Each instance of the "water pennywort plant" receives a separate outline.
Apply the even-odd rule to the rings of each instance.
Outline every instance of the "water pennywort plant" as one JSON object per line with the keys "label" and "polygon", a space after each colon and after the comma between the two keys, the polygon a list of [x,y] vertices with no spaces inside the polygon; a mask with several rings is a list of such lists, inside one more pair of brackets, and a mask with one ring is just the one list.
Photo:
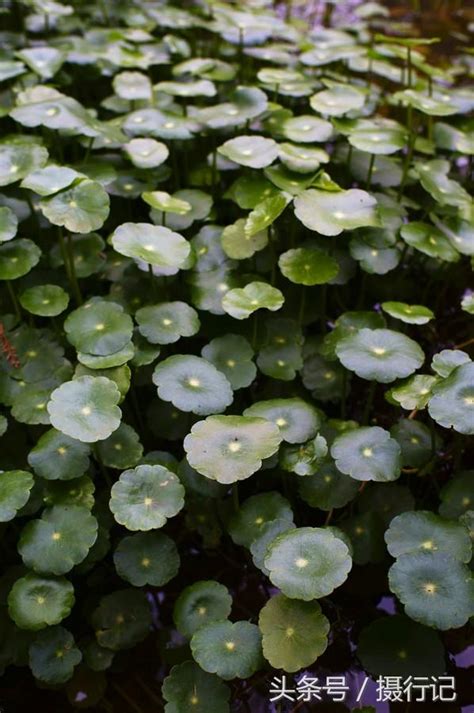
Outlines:
{"label": "water pennywort plant", "polygon": [[[467,81],[472,60],[462,45],[447,67],[433,62],[432,39],[390,21],[387,7],[361,3],[351,24],[313,28],[292,17],[291,3],[285,20],[267,3],[109,3],[10,1],[2,13],[0,181],[0,513],[3,559],[0,660],[15,711],[30,709],[29,686],[46,711],[76,706],[108,711],[164,709],[165,713],[271,711],[267,689],[274,673],[338,672],[347,667],[375,676],[437,676],[454,671],[452,656],[468,644],[466,625],[474,614],[472,567],[474,473],[469,468],[474,430],[473,298],[472,111],[474,94]],[[313,702],[294,709],[318,710]]]}

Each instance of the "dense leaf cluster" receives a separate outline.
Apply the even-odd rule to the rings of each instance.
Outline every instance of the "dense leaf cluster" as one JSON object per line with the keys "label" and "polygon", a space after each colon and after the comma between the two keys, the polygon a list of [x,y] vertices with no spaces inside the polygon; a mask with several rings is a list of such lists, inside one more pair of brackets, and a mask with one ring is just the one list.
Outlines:
{"label": "dense leaf cluster", "polygon": [[[105,693],[107,676],[134,666],[127,656],[152,642],[163,682],[159,695],[167,713],[226,713],[242,694],[238,678],[258,687],[277,670],[292,673],[312,666],[336,641],[345,640],[370,675],[439,675],[448,667],[446,630],[462,628],[474,614],[474,587],[471,575],[474,473],[468,470],[469,436],[474,434],[473,292],[468,289],[474,252],[473,208],[470,193],[473,91],[464,81],[472,62],[462,53],[447,70],[429,64],[425,40],[383,35],[386,11],[375,3],[362,5],[352,25],[324,30],[281,19],[265,1],[245,11],[226,3],[62,3],[33,0],[12,4],[0,56],[0,295],[0,449],[0,512],[5,569],[2,580],[0,665],[28,666],[41,688],[65,684],[72,704],[95,705]],[[359,627],[351,600],[364,567],[378,572],[368,619]],[[382,616],[375,608],[381,597],[390,597],[397,616]],[[257,594],[244,602],[242,590],[250,580]],[[87,699],[74,698],[79,686]]]}

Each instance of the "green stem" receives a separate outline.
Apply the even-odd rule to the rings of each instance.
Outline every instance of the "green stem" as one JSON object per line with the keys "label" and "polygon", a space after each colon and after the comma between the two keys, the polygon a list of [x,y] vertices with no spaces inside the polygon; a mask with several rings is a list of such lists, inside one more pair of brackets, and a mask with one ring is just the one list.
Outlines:
{"label": "green stem", "polygon": [[95,137],[90,137],[87,147],[86,152],[84,159],[84,165],[86,165],[87,164],[90,157],[90,154],[93,147]]}
{"label": "green stem", "polygon": [[73,247],[72,242],[72,238],[70,234],[68,234],[67,243],[67,251],[69,260],[70,268],[70,273],[72,281],[73,289],[75,294],[76,300],[80,306],[83,302],[82,295],[76,273],[75,266]]}
{"label": "green stem", "polygon": [[16,296],[14,288],[10,281],[7,280],[6,283],[7,287],[14,309],[16,315],[19,321],[21,319],[21,309],[18,301]]}
{"label": "green stem", "polygon": [[375,154],[372,154],[370,160],[368,170],[367,179],[367,183],[366,187],[368,191],[370,189],[373,170],[374,166],[375,158]]}
{"label": "green stem", "polygon": [[148,271],[150,280],[151,288],[154,297],[158,296],[157,295],[157,291],[156,286],[155,276],[153,272],[153,268],[151,264],[149,262],[148,267]]}

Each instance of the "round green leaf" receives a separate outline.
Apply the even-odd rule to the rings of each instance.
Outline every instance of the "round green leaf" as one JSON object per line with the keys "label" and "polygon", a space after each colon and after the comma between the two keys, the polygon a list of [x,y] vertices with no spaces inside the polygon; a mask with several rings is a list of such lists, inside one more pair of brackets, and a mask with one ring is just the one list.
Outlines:
{"label": "round green leaf", "polygon": [[265,308],[271,311],[276,311],[281,308],[284,302],[284,296],[280,290],[264,282],[251,282],[243,288],[236,288],[228,290],[225,294],[222,300],[222,306],[225,312],[234,318],[240,320],[248,318],[252,313],[261,308]]}
{"label": "round green leaf", "polygon": [[433,370],[440,376],[445,378],[448,377],[455,368],[463,364],[470,362],[471,360],[468,354],[462,350],[452,349],[445,349],[434,355],[431,364]]}
{"label": "round green leaf", "polygon": [[268,235],[266,230],[263,229],[267,226],[262,226],[262,229],[255,231],[254,230],[246,231],[247,225],[247,221],[243,218],[228,226],[222,232],[221,240],[224,251],[230,258],[240,260],[248,258],[264,248],[268,242]]}
{"label": "round green leaf", "polygon": [[280,256],[278,263],[282,274],[293,283],[310,286],[327,283],[335,277],[339,271],[339,266],[336,260],[325,252],[316,248],[295,248],[287,251]]}
{"label": "round green leaf", "polygon": [[245,501],[236,513],[233,514],[228,523],[228,531],[235,543],[249,548],[252,542],[259,537],[261,529],[266,523],[276,520],[284,520],[292,524],[293,514],[289,501],[279,493],[270,491],[252,496]]}
{"label": "round green leaf", "polygon": [[34,483],[34,479],[31,473],[21,470],[13,470],[0,472],[0,522],[7,522],[13,520],[20,509],[28,502]]}
{"label": "round green leaf", "polygon": [[355,496],[359,487],[354,479],[345,474],[340,472],[333,463],[330,461],[324,463],[320,466],[315,474],[301,479],[298,485],[300,497],[312,507],[327,511],[347,505]]}
{"label": "round green leaf", "polygon": [[454,428],[457,432],[468,435],[474,433],[474,363],[470,362],[455,368],[447,378],[433,386],[431,398],[428,403],[428,410],[432,418],[438,423],[446,428]]}
{"label": "round green leaf", "polygon": [[401,555],[392,566],[389,572],[389,582],[390,588],[404,605],[406,614],[411,618],[425,625],[444,630],[462,627],[474,613],[474,584],[470,570],[463,564],[442,552],[420,552]]}
{"label": "round green leaf", "polygon": [[48,196],[56,193],[68,187],[78,178],[84,178],[84,176],[71,168],[50,165],[37,170],[27,175],[21,183],[21,187],[29,189],[42,196]]}
{"label": "round green leaf", "polygon": [[67,573],[76,565],[84,560],[97,537],[98,522],[86,507],[78,506],[55,506],[44,511],[40,520],[31,520],[22,530],[19,541],[18,550],[26,566],[39,573],[61,575]]}
{"label": "round green leaf", "polygon": [[82,659],[82,654],[76,646],[72,634],[61,626],[55,626],[42,631],[36,637],[29,650],[29,665],[35,678],[46,683],[55,685],[64,683],[72,677],[74,669]]}
{"label": "round green leaf", "polygon": [[125,313],[121,305],[113,302],[97,300],[86,303],[68,315],[64,325],[68,340],[77,350],[96,356],[106,356],[122,350],[130,341],[133,333],[133,324],[129,315]]}
{"label": "round green leaf", "polygon": [[370,329],[364,328],[341,339],[336,346],[336,353],[342,364],[348,369],[355,372],[359,377],[369,380],[373,380],[383,383],[387,383],[399,378],[407,377],[422,365],[424,360],[424,353],[416,342],[403,334],[387,329]]}
{"label": "round green leaf", "polygon": [[445,651],[438,634],[434,631],[412,621],[405,616],[397,614],[393,616],[377,619],[364,628],[360,634],[357,651],[357,655],[364,668],[375,676],[401,676],[405,678],[411,676],[441,676],[445,670]]}
{"label": "round green leaf", "polygon": [[0,280],[15,280],[27,274],[34,267],[38,264],[41,254],[41,250],[35,243],[28,239],[15,239],[15,240],[0,244]]}
{"label": "round green leaf", "polygon": [[101,647],[115,651],[132,648],[146,637],[151,628],[152,620],[150,606],[144,591],[132,588],[113,592],[102,598],[97,609],[92,614],[92,625],[95,630],[97,641]]}
{"label": "round green leaf", "polygon": [[190,254],[190,245],[182,236],[163,226],[159,226],[143,223],[124,223],[116,229],[112,235],[111,242],[115,250],[120,254],[140,260],[157,267],[164,268],[183,268]]}
{"label": "round green leaf", "polygon": [[69,296],[60,286],[49,284],[29,288],[22,293],[19,298],[20,303],[23,308],[32,314],[45,317],[53,317],[58,315],[64,311],[67,307],[69,302]]}
{"label": "round green leaf", "polygon": [[463,515],[469,510],[474,509],[474,471],[465,471],[458,474],[442,488],[440,495],[441,503],[439,510],[441,516],[448,518],[457,518]]}
{"label": "round green leaf", "polygon": [[259,136],[249,135],[242,135],[238,137],[227,141],[217,149],[219,153],[235,163],[245,166],[257,169],[267,167],[277,159],[279,150],[278,146],[274,140]]}
{"label": "round green leaf", "polygon": [[138,310],[135,316],[140,334],[153,344],[170,344],[176,342],[182,337],[192,336],[200,330],[200,321],[197,312],[185,302],[175,302],[168,302],[157,305],[144,307]]}
{"label": "round green leaf", "polygon": [[307,601],[327,596],[345,581],[352,566],[352,561],[346,544],[327,529],[320,528],[302,527],[279,535],[268,548],[264,563],[269,572],[270,580],[289,598]]}
{"label": "round green leaf", "polygon": [[50,401],[47,406],[52,425],[58,430],[72,438],[88,443],[103,440],[108,437],[120,426],[121,412],[117,405],[120,399],[120,393],[115,383],[106,377],[83,376],[70,381],[66,382],[52,392]]}
{"label": "round green leaf", "polygon": [[458,523],[446,520],[429,511],[404,512],[394,518],[385,534],[385,539],[389,553],[396,558],[402,555],[426,551],[443,553],[448,555],[452,558],[467,563],[471,560],[472,552],[472,547],[469,535],[465,527]]}
{"label": "round green leaf", "polygon": [[377,212],[377,202],[374,197],[365,191],[358,189],[350,189],[346,191],[332,192],[313,189],[309,189],[297,196],[294,203],[296,217],[309,229],[327,236],[333,236],[338,235],[345,230],[353,230],[360,227],[376,227],[380,224]]}
{"label": "round green leaf", "polygon": [[40,203],[40,207],[45,217],[54,225],[65,226],[67,230],[77,233],[88,233],[102,227],[109,214],[109,207],[110,201],[107,193],[100,183],[87,179],[76,182],[71,188],[60,192],[49,198],[44,198]]}
{"label": "round green leaf", "polygon": [[282,129],[285,138],[296,143],[303,143],[324,142],[331,138],[333,132],[332,125],[327,121],[312,115],[303,115],[287,119],[283,124]]}
{"label": "round green leaf", "polygon": [[123,149],[129,158],[136,167],[143,169],[156,168],[165,162],[169,155],[169,151],[166,145],[151,138],[134,138],[124,145]]}
{"label": "round green leaf", "polygon": [[257,370],[255,365],[252,360],[254,353],[252,348],[247,340],[244,336],[233,334],[227,334],[220,337],[217,337],[202,349],[201,353],[203,357],[213,364],[221,372],[225,375],[234,390],[244,388],[250,385],[255,378]]}
{"label": "round green leaf", "polygon": [[391,438],[389,432],[379,427],[362,427],[343,433],[336,437],[331,448],[331,454],[339,470],[357,480],[366,481],[372,480],[380,482],[392,481],[399,477],[401,470],[401,450],[397,441]]}
{"label": "round green leaf", "polygon": [[17,232],[18,226],[18,218],[11,208],[4,206],[0,206],[0,242],[6,242],[14,238]]}
{"label": "round green leaf", "polygon": [[175,197],[164,191],[154,191],[152,192],[146,192],[142,193],[142,199],[154,209],[161,211],[163,213],[168,213],[180,215],[185,215],[191,211],[191,205],[186,201]]}
{"label": "round green leaf", "polygon": [[121,540],[114,553],[114,562],[116,570],[120,577],[135,586],[140,587],[145,585],[162,586],[175,577],[179,569],[180,560],[177,548],[173,540],[163,533],[159,532],[144,532],[125,537]]}
{"label": "round green leaf", "polygon": [[349,112],[362,109],[365,102],[365,93],[360,88],[344,84],[337,84],[327,89],[321,91],[311,97],[310,102],[311,108],[315,111],[326,116],[341,116]]}
{"label": "round green leaf", "polygon": [[17,182],[36,169],[42,166],[46,163],[48,156],[47,148],[34,144],[21,143],[15,144],[11,144],[3,143],[0,147],[0,186],[5,186]]}
{"label": "round green leaf", "polygon": [[187,661],[173,667],[170,673],[163,682],[162,693],[166,702],[165,713],[188,713],[189,709],[196,713],[230,713],[229,703],[230,691],[218,677],[203,671],[195,662]]}
{"label": "round green leaf", "polygon": [[259,627],[262,633],[262,645],[264,657],[268,660],[272,667],[289,672],[294,672],[311,665],[325,650],[328,644],[329,622],[322,612],[318,602],[301,601],[289,599],[282,594],[278,594],[270,599],[260,611],[259,620]]}
{"label": "round green leaf", "polygon": [[173,611],[173,619],[179,632],[187,638],[191,638],[196,631],[212,622],[226,620],[230,614],[232,606],[232,598],[224,585],[213,581],[198,581],[182,590],[175,603]]}
{"label": "round green leaf", "polygon": [[434,385],[438,382],[438,378],[434,376],[420,374],[412,377],[407,380],[401,385],[391,389],[386,395],[388,400],[399,404],[405,409],[410,411],[414,409],[424,409],[429,401]]}
{"label": "round green leaf", "polygon": [[431,257],[437,258],[449,262],[455,262],[459,260],[459,253],[446,236],[437,228],[429,224],[421,222],[411,222],[401,226],[400,235],[406,243],[422,253]]}
{"label": "round green leaf", "polygon": [[257,626],[246,621],[232,623],[228,621],[211,623],[195,632],[191,640],[191,650],[194,658],[201,668],[210,673],[215,673],[224,680],[230,680],[236,678],[248,678],[259,669],[262,661],[260,632]]}
{"label": "round green leaf", "polygon": [[111,490],[110,508],[117,522],[132,530],[140,530],[145,531],[162,527],[168,518],[173,517],[181,510],[184,504],[184,489],[176,475],[166,468],[159,465],[141,465],[133,469],[124,471]]}
{"label": "round green leaf", "polygon": [[26,629],[37,630],[60,623],[65,618],[69,615],[75,600],[73,585],[63,577],[47,577],[29,573],[15,582],[8,596],[8,608],[10,616],[20,629]]}
{"label": "round green leaf", "polygon": [[254,403],[242,413],[246,416],[264,418],[278,426],[283,440],[289,443],[302,443],[314,437],[321,427],[321,415],[314,407],[298,397],[287,399],[272,399]]}
{"label": "round green leaf", "polygon": [[107,467],[118,469],[132,468],[137,465],[143,454],[143,447],[140,442],[139,437],[135,430],[130,426],[122,422],[117,430],[116,430],[106,439],[97,444],[97,452],[103,464]]}
{"label": "round green leaf", "polygon": [[431,309],[421,305],[409,305],[405,303],[391,301],[389,302],[384,302],[380,305],[384,311],[391,316],[404,322],[410,324],[422,325],[427,323],[435,317]]}
{"label": "round green leaf", "polygon": [[265,419],[242,416],[211,416],[195,424],[185,439],[183,444],[190,465],[203,475],[221,483],[227,484],[248,478],[261,467],[262,460],[271,456],[277,451],[281,441],[279,428]]}
{"label": "round green leaf", "polygon": [[154,383],[158,388],[158,395],[162,400],[171,402],[177,408],[183,411],[191,411],[199,415],[206,415],[223,411],[233,402],[233,392],[230,384],[224,374],[217,370],[215,366],[203,358],[192,355],[178,355],[169,357],[155,367],[152,378]]}

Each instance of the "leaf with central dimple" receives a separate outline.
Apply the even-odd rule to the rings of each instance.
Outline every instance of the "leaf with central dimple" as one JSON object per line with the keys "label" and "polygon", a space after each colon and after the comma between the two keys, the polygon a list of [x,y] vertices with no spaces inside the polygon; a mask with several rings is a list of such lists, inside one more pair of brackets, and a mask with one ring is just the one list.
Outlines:
{"label": "leaf with central dimple", "polygon": [[431,398],[428,403],[428,410],[432,418],[438,423],[446,428],[451,428],[460,433],[468,435],[474,434],[474,363],[470,362],[461,365],[454,369],[447,378],[433,386]]}
{"label": "leaf with central dimple", "polygon": [[332,236],[338,235],[345,230],[353,230],[360,227],[376,227],[380,225],[380,221],[377,210],[377,199],[365,191],[358,189],[350,189],[346,191],[326,191],[314,189],[309,189],[297,196],[294,201],[296,217],[308,228],[323,235]]}
{"label": "leaf with central dimple", "polygon": [[257,626],[246,621],[239,621],[234,623],[227,621],[210,623],[196,632],[191,639],[191,650],[194,658],[201,668],[210,673],[215,673],[224,680],[230,680],[236,678],[248,678],[260,668],[262,662],[261,643],[261,635]]}
{"label": "leaf with central dimple", "polygon": [[34,479],[31,473],[21,470],[12,470],[0,473],[0,522],[7,522],[14,519],[18,510],[20,510],[28,501],[30,496],[30,492],[34,484]]}
{"label": "leaf with central dimple", "polygon": [[22,307],[32,314],[47,317],[54,317],[61,313],[67,308],[69,301],[69,296],[62,288],[57,285],[47,284],[28,288],[20,295],[19,300]]}
{"label": "leaf with central dimple", "polygon": [[175,603],[173,611],[173,619],[178,630],[183,636],[190,638],[199,629],[214,621],[221,621],[227,619],[230,614],[232,606],[232,598],[224,585],[214,581],[198,581],[182,590]]}
{"label": "leaf with central dimple", "polygon": [[162,693],[166,702],[165,713],[190,713],[190,709],[195,713],[229,713],[229,706],[230,690],[217,676],[203,671],[194,661],[187,661],[173,667],[170,673],[163,682]]}
{"label": "leaf with central dimple", "polygon": [[326,116],[341,116],[351,111],[360,110],[364,106],[366,95],[364,91],[359,88],[344,84],[336,84],[329,88],[321,91],[310,97],[310,104],[312,109],[317,112]]}
{"label": "leaf with central dimple", "polygon": [[191,211],[191,204],[184,200],[175,197],[164,191],[143,192],[141,198],[153,208],[161,211],[164,213],[172,213],[180,215],[185,215]]}
{"label": "leaf with central dimple", "polygon": [[134,588],[131,588],[112,592],[102,598],[97,608],[93,613],[91,619],[95,632],[98,645],[114,651],[130,649],[145,638],[150,631],[152,622],[150,606],[144,591]]}
{"label": "leaf with central dimple", "polygon": [[360,427],[341,434],[336,437],[331,448],[331,454],[339,470],[357,480],[365,481],[372,480],[381,482],[392,481],[399,477],[401,470],[401,450],[397,441],[391,438],[389,432],[379,427]]}
{"label": "leaf with central dimple", "polygon": [[180,557],[176,546],[173,540],[162,532],[142,532],[123,538],[119,543],[113,557],[116,570],[120,577],[137,587],[148,585],[161,587],[175,577],[178,572],[180,564]]}
{"label": "leaf with central dimple", "polygon": [[243,288],[235,288],[227,291],[222,300],[222,306],[225,312],[236,319],[240,320],[245,319],[258,309],[265,308],[271,311],[276,311],[280,309],[284,302],[284,297],[282,292],[278,289],[264,282],[251,282]]}
{"label": "leaf with central dimple", "polygon": [[409,676],[441,676],[445,670],[445,650],[438,633],[417,623],[402,615],[397,614],[393,616],[386,616],[375,620],[362,630],[358,641],[357,655],[365,669],[375,676],[401,676],[405,678]]}
{"label": "leaf with central dimple", "polygon": [[306,248],[302,247],[288,250],[280,256],[278,263],[282,274],[293,283],[309,286],[326,283],[333,279],[339,272],[339,266],[336,260],[324,251],[316,248]]}
{"label": "leaf with central dimple", "polygon": [[122,306],[114,302],[97,300],[87,303],[70,313],[64,323],[64,327],[69,342],[79,351],[98,356],[105,356],[116,353],[125,347],[131,340],[133,333],[133,323],[131,317],[124,311]]}
{"label": "leaf with central dimple", "polygon": [[254,403],[244,411],[244,416],[260,417],[269,420],[279,427],[283,440],[289,443],[303,443],[316,435],[322,423],[321,414],[316,408],[299,398],[295,397],[286,399],[272,399]]}
{"label": "leaf with central dimple", "polygon": [[200,330],[200,322],[197,311],[184,302],[176,301],[162,303],[158,305],[147,306],[140,309],[136,312],[135,316],[140,334],[153,344],[170,344],[176,342],[182,337],[191,337]]}
{"label": "leaf with central dimple", "polygon": [[0,242],[6,242],[14,238],[17,232],[18,226],[18,218],[11,208],[4,206],[0,206]]}
{"label": "leaf with central dimple", "polygon": [[184,440],[184,446],[190,465],[203,475],[213,480],[227,484],[248,478],[261,467],[262,460],[271,456],[277,451],[282,439],[279,429],[276,425],[262,418],[239,416],[211,416],[195,424]]}
{"label": "leaf with central dimple", "polygon": [[293,117],[288,119],[283,123],[282,132],[287,139],[296,143],[303,143],[324,142],[331,138],[333,131],[332,125],[327,121],[312,115],[301,115],[303,116]]}
{"label": "leaf with central dimple", "polygon": [[290,529],[293,519],[293,513],[289,501],[276,491],[270,491],[252,496],[245,501],[236,513],[231,516],[228,525],[228,531],[235,543],[249,548],[252,543],[259,535],[262,529],[266,524],[275,520],[286,520]]}
{"label": "leaf with central dimple", "polygon": [[157,226],[145,223],[124,223],[116,229],[111,238],[111,242],[115,250],[123,255],[144,261],[154,266],[161,267],[181,268],[185,265],[190,253],[190,245],[187,240],[177,233],[163,226]]}
{"label": "leaf with central dimple", "polygon": [[247,221],[244,217],[234,223],[228,226],[223,230],[221,238],[222,247],[226,255],[234,259],[240,260],[248,258],[264,248],[268,243],[268,234],[264,225],[262,229],[246,231]]}
{"label": "leaf with central dimple", "polygon": [[234,390],[240,389],[249,386],[255,378],[256,374],[256,367],[252,360],[254,353],[252,347],[244,336],[233,334],[225,334],[212,340],[202,349],[201,353],[203,357],[214,364],[218,370],[225,374],[229,382]]}
{"label": "leaf with central dimple", "polygon": [[233,402],[233,392],[230,384],[224,374],[217,369],[212,363],[203,358],[192,355],[177,355],[169,357],[155,367],[152,378],[154,383],[158,388],[158,396],[165,401],[170,401],[177,408],[183,411],[191,411],[199,415],[207,415],[224,411]]}
{"label": "leaf with central dimple", "polygon": [[41,254],[40,248],[32,241],[28,239],[18,239],[0,244],[0,280],[14,280],[24,276],[39,262]]}
{"label": "leaf with central dimple", "polygon": [[279,152],[278,145],[273,139],[269,139],[259,136],[243,135],[227,141],[217,149],[219,153],[232,161],[241,165],[257,169],[266,167],[275,161]]}
{"label": "leaf with central dimple", "polygon": [[54,225],[65,226],[67,230],[77,233],[88,233],[102,227],[109,214],[109,207],[110,201],[107,193],[100,183],[87,179],[83,179],[74,184],[71,188],[62,191],[49,198],[45,198],[40,201],[40,208],[44,216]]}
{"label": "leaf with central dimple", "polygon": [[409,376],[422,365],[425,357],[421,348],[414,340],[396,331],[385,329],[372,329],[364,328],[339,340],[336,346],[336,353],[343,366],[357,374],[360,378],[386,383]]}
{"label": "leaf with central dimple", "polygon": [[141,465],[133,469],[124,471],[111,490],[110,508],[117,522],[134,531],[139,530],[144,531],[161,528],[166,522],[168,518],[174,517],[182,508],[184,504],[184,489],[176,475],[166,468],[159,465]]}
{"label": "leaf with central dimple", "polygon": [[261,610],[259,616],[259,627],[262,633],[262,644],[264,656],[274,669],[282,669],[288,672],[294,672],[311,665],[326,649],[328,644],[329,622],[322,612],[318,602],[308,602],[289,599],[282,594],[278,594],[269,600]]}
{"label": "leaf with central dimple", "polygon": [[73,585],[66,579],[62,577],[48,577],[29,573],[17,580],[11,589],[8,598],[8,609],[10,617],[20,629],[39,630],[59,623],[70,614],[75,601]]}
{"label": "leaf with central dimple", "polygon": [[28,174],[41,167],[46,163],[48,156],[46,148],[33,144],[24,144],[10,145],[5,143],[0,146],[0,186],[5,186],[23,179]]}
{"label": "leaf with central dimple", "polygon": [[86,507],[78,506],[55,506],[43,512],[41,519],[29,521],[21,533],[18,546],[18,550],[26,566],[39,573],[61,575],[67,573],[76,565],[84,560],[97,537],[98,522]]}
{"label": "leaf with central dimple", "polygon": [[347,545],[327,529],[320,528],[302,527],[279,535],[268,548],[264,563],[269,572],[270,580],[289,598],[307,601],[327,596],[345,581],[352,566],[352,562]]}
{"label": "leaf with central dimple", "polygon": [[23,180],[21,184],[21,188],[27,188],[42,196],[47,196],[52,195],[68,187],[78,178],[84,178],[84,176],[73,169],[66,167],[53,165],[41,168],[27,175]]}
{"label": "leaf with central dimple", "polygon": [[394,318],[409,324],[414,324],[421,325],[425,324],[435,317],[431,309],[421,305],[410,305],[402,302],[388,301],[381,304],[382,309],[388,314]]}
{"label": "leaf with central dimple", "polygon": [[82,376],[64,383],[52,392],[47,408],[52,424],[56,429],[69,436],[83,442],[94,442],[107,438],[120,426],[121,412],[117,405],[122,397],[119,390],[113,381],[105,377]]}
{"label": "leaf with central dimple", "polygon": [[443,552],[455,559],[467,563],[471,560],[472,552],[472,546],[468,531],[462,524],[444,519],[432,512],[426,511],[417,511],[415,512],[405,512],[394,518],[385,534],[385,539],[389,553],[396,558],[401,555],[423,551],[434,552]]}
{"label": "leaf with central dimple", "polygon": [[391,590],[400,600],[404,606],[406,614],[412,619],[428,626],[443,630],[456,629],[464,625],[474,614],[474,581],[468,567],[444,552],[420,552],[400,555],[389,571],[389,585]]}
{"label": "leaf with central dimple", "polygon": [[74,669],[81,660],[82,654],[75,644],[72,634],[60,625],[46,629],[37,635],[29,650],[29,664],[32,672],[36,679],[51,685],[63,684],[72,677]]}
{"label": "leaf with central dimple", "polygon": [[155,168],[159,166],[165,162],[169,155],[169,151],[166,145],[151,138],[134,138],[124,145],[123,149],[128,157],[136,167],[144,169]]}

